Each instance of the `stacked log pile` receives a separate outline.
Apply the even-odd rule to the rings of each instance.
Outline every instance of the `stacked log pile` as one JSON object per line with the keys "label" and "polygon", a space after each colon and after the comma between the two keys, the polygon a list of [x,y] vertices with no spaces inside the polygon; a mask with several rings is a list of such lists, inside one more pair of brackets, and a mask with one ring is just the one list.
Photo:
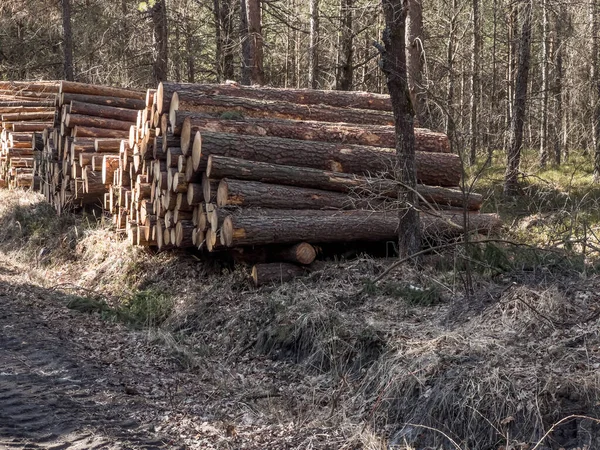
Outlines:
{"label": "stacked log pile", "polygon": [[[283,280],[304,273],[317,255],[314,244],[361,241],[394,241],[398,233],[397,184],[394,180],[395,134],[389,96],[354,92],[297,90],[219,85],[161,83],[157,89],[144,92],[62,81],[56,95],[56,119],[52,127],[33,137],[33,147],[40,151],[34,167],[40,190],[59,212],[67,206],[101,205],[132,244],[166,249],[195,247],[210,253],[231,251],[260,263],[252,270],[256,285],[273,280]],[[451,153],[447,136],[425,129],[416,129],[417,190],[423,209],[434,208],[436,214],[421,214],[422,232],[429,237],[455,237],[464,232],[465,210],[470,229],[488,231],[500,226],[496,216],[478,213],[483,200],[479,194],[464,195],[458,188],[462,170],[459,157]]]}
{"label": "stacked log pile", "polygon": [[[255,266],[253,274],[256,284],[305,272],[297,266],[311,263],[316,252],[306,250],[316,243],[396,240],[398,208],[385,208],[397,195],[397,185],[391,177],[395,155],[395,134],[389,96],[351,92],[294,90],[223,85],[200,85],[161,83],[151,104],[146,105],[154,133],[140,143],[142,159],[152,166],[145,179],[150,185],[150,197],[141,207],[139,228],[147,237],[147,242],[162,248],[193,246],[213,253],[234,248],[240,251],[268,247],[266,263]],[[475,193],[466,198],[459,189],[461,166],[459,157],[451,153],[447,136],[424,129],[416,129],[418,192],[422,202],[443,210],[422,217],[423,232],[429,236],[455,237],[463,232],[463,208],[467,209],[471,229],[490,230],[499,226],[496,216],[478,214],[483,198]]]}
{"label": "stacked log pile", "polygon": [[130,169],[127,164],[131,154],[130,134],[136,132],[146,101],[146,92],[72,82],[61,81],[55,101],[57,113],[54,127],[43,134],[41,141],[43,149],[36,163],[36,174],[41,180],[40,189],[49,202],[54,205],[59,213],[66,207],[78,207],[89,205],[108,206],[109,193],[118,186],[125,186],[129,189]]}
{"label": "stacked log pile", "polygon": [[54,106],[55,96],[58,91],[58,82],[50,81],[48,82],[0,82],[0,120],[1,124],[0,147],[0,187],[21,188],[37,187],[38,179],[34,177],[34,156],[41,148],[38,134],[53,125],[55,110]]}

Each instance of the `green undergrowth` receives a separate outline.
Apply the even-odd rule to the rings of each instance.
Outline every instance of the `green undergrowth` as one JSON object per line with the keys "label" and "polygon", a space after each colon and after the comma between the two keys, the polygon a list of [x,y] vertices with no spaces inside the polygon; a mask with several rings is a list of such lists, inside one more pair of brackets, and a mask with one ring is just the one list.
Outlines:
{"label": "green undergrowth", "polygon": [[163,292],[152,289],[138,291],[116,303],[116,306],[112,306],[105,300],[101,298],[88,296],[75,296],[70,299],[67,305],[68,308],[74,310],[84,313],[95,313],[100,315],[102,319],[119,321],[138,329],[145,329],[158,327],[167,320],[173,311],[174,304],[171,296]]}

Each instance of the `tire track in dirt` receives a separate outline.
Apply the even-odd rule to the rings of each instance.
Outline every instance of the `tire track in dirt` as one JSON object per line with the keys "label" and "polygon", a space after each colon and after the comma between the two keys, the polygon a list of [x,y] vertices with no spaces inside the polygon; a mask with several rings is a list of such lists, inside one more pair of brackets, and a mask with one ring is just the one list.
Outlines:
{"label": "tire track in dirt", "polygon": [[64,303],[56,302],[57,295],[31,285],[14,283],[9,270],[0,271],[0,448],[87,449],[99,448],[156,449],[182,447],[168,438],[154,434],[151,421],[141,422],[138,418],[148,418],[154,406],[142,397],[127,395],[116,373],[98,362],[85,357],[81,344],[70,338],[73,333],[72,325],[66,320]]}

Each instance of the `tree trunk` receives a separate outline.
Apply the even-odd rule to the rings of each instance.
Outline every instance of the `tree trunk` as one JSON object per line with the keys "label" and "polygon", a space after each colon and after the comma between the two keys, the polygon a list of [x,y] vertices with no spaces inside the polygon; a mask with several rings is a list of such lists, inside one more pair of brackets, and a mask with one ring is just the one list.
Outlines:
{"label": "tree trunk", "polygon": [[264,84],[263,54],[263,44],[260,0],[241,0],[242,30],[242,84],[249,85],[260,85]]}
{"label": "tree trunk", "polygon": [[69,81],[74,81],[73,54],[73,44],[71,24],[71,0],[62,0],[62,13],[63,35],[64,68],[64,78]]}
{"label": "tree trunk", "polygon": [[598,10],[598,4],[597,0],[592,0],[590,6],[590,18],[592,25],[592,38],[591,61],[592,68],[591,75],[591,81],[593,100],[593,111],[592,124],[594,151],[594,163],[593,178],[595,183],[600,182],[600,61],[598,51],[598,35],[599,31]]}
{"label": "tree trunk", "polygon": [[[319,122],[306,122],[287,120],[249,119],[242,121],[187,116],[181,129],[181,149],[186,155],[197,131],[203,132],[207,131],[258,136],[271,136],[292,139],[318,141],[345,144],[368,145],[376,147],[395,148],[395,129],[390,126],[355,126],[344,124],[331,124]],[[430,131],[426,129],[415,129],[415,145],[417,151],[449,153],[450,151],[447,135]]]}
{"label": "tree trunk", "polygon": [[166,5],[165,0],[157,0],[150,9],[150,13],[152,22],[152,27],[154,48],[153,79],[155,85],[168,78],[168,30]]}
{"label": "tree trunk", "polygon": [[[389,172],[394,165],[395,154],[392,150],[373,147],[298,140],[207,132],[202,134],[197,133],[192,151],[193,167],[196,172],[205,171],[209,156],[213,154],[265,162],[302,167],[310,167],[322,170],[360,174],[374,174],[382,172]],[[459,156],[453,154],[414,152],[414,138],[411,171],[414,183],[408,184],[405,178],[395,178],[400,182],[414,189],[416,182],[414,172],[416,166],[416,177],[423,184],[443,186],[456,186],[460,183],[461,167]]]}
{"label": "tree trunk", "polygon": [[364,110],[348,108],[341,109],[336,107],[321,105],[306,105],[277,101],[256,100],[232,97],[218,96],[205,96],[201,94],[181,94],[175,93],[171,102],[169,118],[171,124],[176,123],[175,112],[180,110],[218,115],[225,119],[250,117],[259,118],[273,118],[293,120],[307,120],[338,123],[343,122],[360,124],[393,125],[393,114],[384,111]]}
{"label": "tree trunk", "polygon": [[313,89],[318,89],[319,71],[319,0],[310,0],[310,35],[309,39],[308,72],[308,84]]}
{"label": "tree trunk", "polygon": [[470,146],[469,161],[472,166],[476,161],[479,133],[478,124],[479,119],[477,110],[479,99],[479,83],[480,73],[479,69],[481,54],[481,27],[480,0],[473,0],[472,4],[473,12],[473,25],[472,44],[470,90],[470,105],[469,124]]}
{"label": "tree trunk", "polygon": [[566,141],[567,127],[565,113],[565,109],[563,105],[563,78],[564,74],[563,63],[563,20],[566,19],[567,14],[565,6],[563,4],[555,18],[556,37],[555,46],[555,90],[554,94],[556,107],[556,114],[557,124],[554,130],[555,135],[554,144],[554,162],[557,166],[561,164],[561,158],[563,151],[563,145]]}
{"label": "tree trunk", "polygon": [[[226,217],[221,230],[221,243],[227,247],[255,245],[280,244],[303,242],[315,243],[395,240],[398,235],[398,215],[394,213],[386,213],[360,210],[340,211],[288,210],[262,210],[244,209],[237,213]],[[460,236],[464,231],[462,225],[463,213],[451,214],[445,213],[439,218],[424,216],[420,220],[421,233],[428,238],[441,240]],[[469,226],[471,231],[483,231],[488,232],[496,230],[501,226],[501,222],[495,214],[475,214],[470,216]]]}
{"label": "tree trunk", "polygon": [[520,162],[523,137],[523,130],[525,118],[530,60],[530,53],[532,29],[531,23],[532,19],[532,7],[531,0],[521,0],[522,29],[520,41],[519,58],[515,87],[515,95],[513,111],[507,155],[507,167],[504,180],[504,191],[505,195],[515,195],[519,193],[518,177]]}
{"label": "tree trunk", "polygon": [[[418,198],[415,191],[417,182],[417,158],[415,153],[414,112],[407,80],[405,28],[408,0],[382,0],[383,9],[386,22],[386,29],[384,35],[384,41],[385,49],[382,49],[382,69],[386,75],[388,87],[393,108],[396,133],[396,157],[395,178],[402,183],[403,187],[398,190],[398,198],[404,207],[399,211],[397,226],[399,246],[399,257],[403,258],[419,251],[420,247],[420,233],[418,208]],[[425,182],[422,169],[420,181],[426,184],[443,184]]]}
{"label": "tree trunk", "polygon": [[[364,177],[348,174],[331,172],[322,170],[282,165],[211,155],[208,160],[206,172],[207,176],[212,179],[234,178],[242,180],[257,181],[264,183],[278,184],[348,193],[353,193],[357,195],[384,196],[393,198],[397,197],[398,185],[392,180]],[[480,194],[472,193],[466,198],[460,190],[429,186],[418,184],[416,190],[428,202],[441,206],[463,207],[465,204],[468,210],[480,210],[484,199]],[[194,194],[189,194],[194,198]]]}
{"label": "tree trunk", "polygon": [[541,88],[542,92],[541,104],[540,133],[539,163],[541,168],[546,168],[548,157],[548,116],[549,84],[549,52],[548,48],[549,32],[548,9],[548,0],[542,0],[542,29],[541,52],[541,80],[542,84]]}
{"label": "tree trunk", "polygon": [[341,0],[340,11],[340,25],[338,53],[338,63],[336,79],[336,90],[348,91],[352,90],[353,80],[353,40],[354,36],[353,29],[353,16],[354,0]]}
{"label": "tree trunk", "polygon": [[423,21],[422,0],[409,0],[406,22],[406,51],[407,63],[408,83],[412,102],[417,120],[420,126],[425,127],[429,127],[429,119],[427,110],[425,80],[424,79],[424,62],[425,55],[423,46],[424,42]]}
{"label": "tree trunk", "polygon": [[216,33],[216,65],[217,79],[220,81],[230,80],[234,79],[234,67],[233,58],[234,60],[233,50],[235,46],[233,39],[234,22],[233,19],[235,7],[232,8],[232,0],[214,0],[213,4],[214,8],[214,12]]}

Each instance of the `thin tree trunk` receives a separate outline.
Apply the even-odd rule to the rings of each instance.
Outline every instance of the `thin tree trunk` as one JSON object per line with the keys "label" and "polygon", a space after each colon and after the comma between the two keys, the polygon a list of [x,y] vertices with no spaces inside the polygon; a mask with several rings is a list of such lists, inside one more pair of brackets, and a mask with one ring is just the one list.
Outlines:
{"label": "thin tree trunk", "polygon": [[507,168],[505,173],[504,186],[504,191],[505,195],[515,195],[519,193],[518,178],[523,138],[523,131],[526,109],[528,82],[530,62],[531,39],[532,33],[532,0],[521,0],[522,29],[520,39],[519,58],[515,86],[515,96],[507,156]]}
{"label": "thin tree trunk", "polygon": [[564,13],[564,7],[563,5],[559,16],[555,16],[556,31],[555,46],[555,84],[554,95],[555,99],[556,121],[557,125],[554,129],[554,164],[561,165],[562,147],[564,137],[563,135],[566,131],[563,107],[563,46],[562,41]]}
{"label": "thin tree trunk", "polygon": [[446,134],[449,136],[451,147],[454,147],[454,133],[455,127],[453,115],[453,110],[455,87],[454,64],[455,48],[456,15],[457,7],[457,0],[452,0],[452,9],[450,15],[449,32],[446,56],[446,61],[448,73],[448,77],[446,101]]}
{"label": "thin tree trunk", "polygon": [[155,85],[168,79],[168,33],[167,16],[165,0],[158,0],[150,10],[153,29],[154,48],[155,56],[153,64],[153,78]]}
{"label": "thin tree trunk", "polygon": [[476,160],[476,152],[478,144],[478,122],[479,118],[477,109],[478,105],[479,83],[479,68],[481,48],[480,5],[480,0],[473,0],[472,9],[473,7],[473,25],[472,44],[470,92],[470,116],[469,124],[470,146],[469,162],[472,166]]}
{"label": "thin tree trunk", "polygon": [[309,65],[308,84],[313,89],[318,89],[319,67],[319,60],[318,56],[319,50],[319,0],[310,0],[310,32]]}
{"label": "thin tree trunk", "polygon": [[419,216],[416,208],[418,201],[416,194],[415,144],[414,129],[414,111],[410,97],[410,93],[407,79],[405,27],[408,5],[408,0],[382,0],[384,14],[386,22],[386,31],[384,35],[384,41],[385,49],[382,48],[382,69],[386,75],[394,114],[396,134],[396,152],[397,158],[396,177],[405,186],[399,189],[399,199],[403,206],[399,213],[399,257],[403,258],[417,252],[420,248]]}
{"label": "thin tree trunk", "polygon": [[406,23],[407,61],[408,81],[411,97],[417,120],[421,126],[426,128],[430,126],[427,113],[426,94],[424,79],[424,42],[423,21],[422,0],[410,0]]}
{"label": "thin tree trunk", "polygon": [[493,0],[493,26],[492,49],[492,71],[491,94],[491,113],[489,117],[488,134],[487,138],[488,158],[490,163],[493,156],[494,147],[496,143],[496,139],[492,139],[498,134],[497,117],[498,105],[497,82],[497,59],[496,55],[497,47],[497,4],[498,0]]}
{"label": "thin tree trunk", "polygon": [[592,35],[591,64],[592,71],[591,72],[592,96],[593,100],[593,112],[592,123],[594,151],[594,167],[593,176],[595,184],[600,182],[600,62],[598,52],[598,34],[599,30],[598,15],[598,5],[597,0],[591,0],[590,19],[592,26]]}
{"label": "thin tree trunk", "polygon": [[541,61],[542,65],[541,69],[542,83],[541,114],[540,131],[540,139],[539,162],[541,168],[545,168],[548,160],[548,118],[549,96],[549,54],[548,43],[549,37],[548,8],[547,0],[542,0],[542,32]]}
{"label": "thin tree trunk", "polygon": [[188,18],[186,25],[186,51],[187,73],[187,80],[190,84],[195,82],[195,67],[193,51],[193,37],[191,24],[191,20]]}
{"label": "thin tree trunk", "polygon": [[74,81],[73,54],[73,45],[71,23],[71,0],[62,0],[62,10],[63,32],[63,37],[64,45],[63,43],[64,59],[64,76],[67,81]]}
{"label": "thin tree trunk", "polygon": [[340,34],[339,43],[338,66],[336,80],[336,90],[351,90],[353,82],[353,12],[354,0],[341,0],[340,13]]}
{"label": "thin tree trunk", "polygon": [[264,84],[263,54],[263,43],[261,17],[261,7],[260,0],[241,0],[242,32],[243,30],[242,51],[243,62],[242,69],[242,84],[251,85],[260,85]]}

